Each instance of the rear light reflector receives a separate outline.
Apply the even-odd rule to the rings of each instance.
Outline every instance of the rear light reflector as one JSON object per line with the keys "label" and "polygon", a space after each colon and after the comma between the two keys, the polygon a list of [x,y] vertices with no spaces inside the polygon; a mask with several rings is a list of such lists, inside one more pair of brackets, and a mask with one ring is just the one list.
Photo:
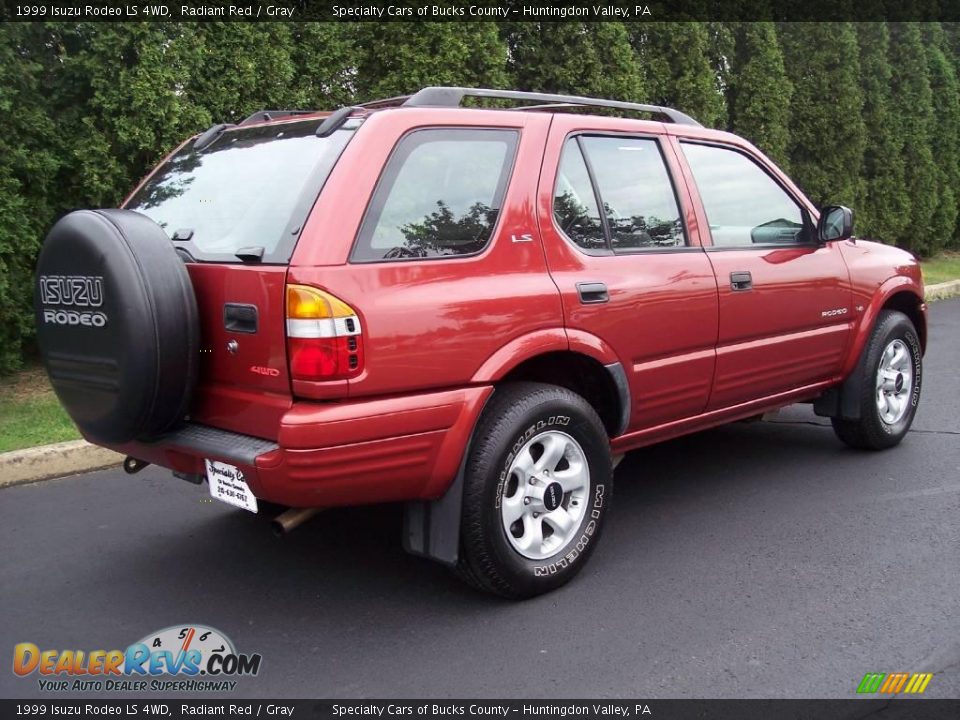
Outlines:
{"label": "rear light reflector", "polygon": [[363,362],[362,328],[359,318],[353,308],[331,294],[319,289],[302,285],[288,285],[286,295],[288,352],[291,375],[295,380],[318,381],[344,379],[357,376],[362,370]]}

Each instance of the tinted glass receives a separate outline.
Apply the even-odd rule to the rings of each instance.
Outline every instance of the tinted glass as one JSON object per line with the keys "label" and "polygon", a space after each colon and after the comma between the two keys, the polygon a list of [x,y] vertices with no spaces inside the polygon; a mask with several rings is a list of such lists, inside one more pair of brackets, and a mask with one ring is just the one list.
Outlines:
{"label": "tinted glass", "polygon": [[149,216],[171,235],[180,230],[193,231],[187,248],[199,260],[238,262],[233,253],[244,247],[263,247],[266,262],[287,262],[292,251],[298,229],[305,219],[324,181],[356,128],[356,122],[324,139],[315,136],[319,120],[229,130],[201,152],[194,151],[192,142],[174,155],[124,207]]}
{"label": "tinted glass", "polygon": [[571,139],[566,142],[562,156],[556,185],[553,210],[556,221],[565,234],[579,246],[589,250],[606,249],[607,245],[595,196],[581,151],[577,139]]}
{"label": "tinted glass", "polygon": [[802,209],[773,179],[748,157],[734,150],[699,144],[683,143],[683,150],[695,179],[707,216],[714,245],[722,247],[750,246],[760,244],[795,244],[809,241]]}
{"label": "tinted glass", "polygon": [[516,147],[517,132],[502,130],[437,129],[414,132],[402,139],[390,160],[369,207],[353,253],[353,261],[369,261],[454,256],[478,253],[488,244],[499,214]]}
{"label": "tinted glass", "polygon": [[676,198],[658,143],[649,139],[606,137],[585,137],[581,140],[593,170],[610,228],[612,248],[616,251],[643,249],[670,248],[685,245],[684,231]]}

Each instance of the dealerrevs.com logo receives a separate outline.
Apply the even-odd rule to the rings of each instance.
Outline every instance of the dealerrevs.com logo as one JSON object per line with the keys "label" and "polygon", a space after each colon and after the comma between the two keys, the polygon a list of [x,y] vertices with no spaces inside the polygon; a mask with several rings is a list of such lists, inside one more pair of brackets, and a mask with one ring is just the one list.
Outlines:
{"label": "dealerrevs.com logo", "polygon": [[119,691],[231,691],[235,689],[238,677],[258,675],[262,655],[238,653],[228,637],[216,629],[196,624],[169,627],[151,634],[121,650],[41,650],[35,643],[23,642],[14,646],[13,673],[24,678],[36,675],[40,690],[49,692],[96,691],[114,692]]}

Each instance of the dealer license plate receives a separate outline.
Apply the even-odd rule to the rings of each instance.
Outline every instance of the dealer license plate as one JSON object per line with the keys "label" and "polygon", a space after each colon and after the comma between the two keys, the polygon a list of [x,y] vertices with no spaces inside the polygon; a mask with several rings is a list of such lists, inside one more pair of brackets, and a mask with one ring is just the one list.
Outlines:
{"label": "dealer license plate", "polygon": [[243,472],[237,467],[217,461],[205,460],[207,478],[211,497],[221,501],[244,509],[254,513],[258,512],[257,498],[253,494],[244,478]]}

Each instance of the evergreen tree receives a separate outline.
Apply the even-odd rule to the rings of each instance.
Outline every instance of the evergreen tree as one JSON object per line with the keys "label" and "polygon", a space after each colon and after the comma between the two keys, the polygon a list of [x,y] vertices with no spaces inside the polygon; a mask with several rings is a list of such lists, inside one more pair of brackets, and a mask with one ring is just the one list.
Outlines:
{"label": "evergreen tree", "polygon": [[64,147],[58,182],[61,208],[114,206],[119,203],[134,181],[143,175],[161,156],[188,135],[210,124],[210,115],[191,101],[188,85],[195,47],[187,35],[187,26],[158,23],[51,23],[46,26],[45,48],[49,48],[47,113],[56,121],[58,136]]}
{"label": "evergreen tree", "polygon": [[786,170],[788,165],[789,129],[791,101],[793,89],[787,76],[775,26],[772,22],[739,23],[735,31],[735,49],[732,57],[728,95],[732,131],[750,140]]}
{"label": "evergreen tree", "polygon": [[291,57],[294,45],[290,26],[286,23],[202,22],[191,24],[186,31],[184,40],[190,44],[190,54],[186,61],[185,97],[189,102],[202,109],[208,119],[204,124],[224,122],[238,122],[253,112],[268,108],[289,108],[295,106],[296,94],[293,89],[297,69]]}
{"label": "evergreen tree", "polygon": [[784,23],[780,27],[785,66],[794,90],[791,106],[789,157],[793,177],[815,203],[822,205],[841,204],[852,206],[861,195],[859,178],[866,144],[866,132],[862,115],[863,101],[859,83],[858,40],[852,23]]}
{"label": "evergreen tree", "polygon": [[919,23],[890,23],[890,60],[894,70],[891,88],[893,115],[892,123],[904,142],[904,190],[909,202],[907,221],[896,243],[922,255],[928,255],[932,248],[931,238],[932,221],[937,205],[936,191],[938,178],[931,145],[931,130],[933,119],[933,100],[926,57]]}
{"label": "evergreen tree", "polygon": [[727,96],[731,88],[733,68],[733,60],[736,47],[735,23],[709,22],[705,24],[708,35],[708,58],[714,77],[716,90],[722,101],[721,105],[722,111],[716,127],[729,128],[731,121],[729,103]]}
{"label": "evergreen tree", "polygon": [[901,238],[909,219],[909,198],[904,189],[904,141],[891,108],[892,101],[891,94],[892,71],[889,60],[889,33],[885,22],[857,23],[857,32],[860,51],[860,82],[864,100],[863,115],[867,136],[862,174],[864,181],[855,210],[855,228],[858,235],[893,243]]}
{"label": "evergreen tree", "polygon": [[209,113],[213,122],[238,121],[259,109],[334,109],[354,101],[356,70],[360,57],[356,42],[357,29],[348,23],[289,23],[275,22],[255,24],[229,22],[225,23],[198,23],[192,26],[190,41],[194,48],[187,89],[189,100]]}
{"label": "evergreen tree", "polygon": [[929,252],[933,253],[952,243],[957,237],[958,200],[957,195],[960,178],[960,103],[956,70],[950,59],[951,52],[945,35],[940,23],[924,23],[924,36],[933,102],[934,120],[931,137],[936,165],[937,189],[937,204],[931,220]]}
{"label": "evergreen tree", "polygon": [[361,49],[355,81],[357,101],[371,100],[414,92],[425,86],[438,85],[503,87],[507,84],[505,71],[507,56],[506,46],[500,38],[496,24],[485,22],[424,22],[418,23],[394,22],[381,24],[365,23],[357,25],[357,46]]}
{"label": "evergreen tree", "polygon": [[0,27],[0,113],[4,118],[4,131],[0,135],[0,375],[19,368],[23,351],[35,333],[32,309],[33,270],[41,238],[52,219],[52,202],[59,190],[55,181],[57,166],[57,138],[53,123],[46,112],[42,85],[43,67],[35,58],[32,50],[43,42],[36,24],[2,23]]}
{"label": "evergreen tree", "polygon": [[632,42],[644,68],[648,102],[674,107],[692,116],[707,127],[724,127],[726,122],[726,109],[724,99],[718,89],[719,79],[711,60],[712,44],[707,22],[676,22],[672,23],[639,23],[634,26]]}
{"label": "evergreen tree", "polygon": [[623,24],[616,22],[582,23],[570,22],[545,22],[541,23],[508,23],[502,30],[509,50],[508,68],[516,88],[522,90],[574,94],[636,102],[645,102],[641,72]]}
{"label": "evergreen tree", "polygon": [[293,107],[334,109],[360,100],[355,98],[356,70],[360,55],[354,27],[347,23],[308,23],[294,23],[291,28],[292,47],[290,56],[294,67],[294,79],[290,94]]}

